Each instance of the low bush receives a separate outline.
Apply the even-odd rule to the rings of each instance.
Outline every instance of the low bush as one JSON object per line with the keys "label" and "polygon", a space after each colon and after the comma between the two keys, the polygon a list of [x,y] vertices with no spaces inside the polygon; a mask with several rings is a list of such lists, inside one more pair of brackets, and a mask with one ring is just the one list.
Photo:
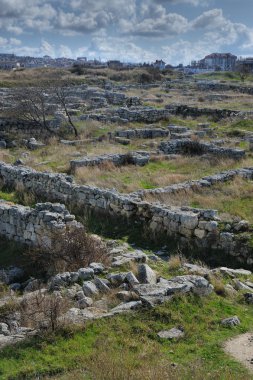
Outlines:
{"label": "low bush", "polygon": [[109,257],[105,246],[100,239],[93,236],[87,233],[84,228],[81,227],[77,229],[73,229],[67,228],[64,233],[59,233],[52,236],[52,243],[50,247],[44,249],[38,248],[30,248],[27,253],[30,259],[30,265],[39,272],[46,273],[51,275],[57,273],[67,271],[74,271],[82,267],[86,267],[93,262],[100,262],[106,265],[109,263]]}

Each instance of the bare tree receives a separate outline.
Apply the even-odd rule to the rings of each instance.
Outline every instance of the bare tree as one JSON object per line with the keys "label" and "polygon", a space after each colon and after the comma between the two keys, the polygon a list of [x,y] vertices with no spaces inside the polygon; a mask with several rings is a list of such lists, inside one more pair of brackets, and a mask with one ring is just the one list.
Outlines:
{"label": "bare tree", "polygon": [[250,74],[251,72],[250,67],[243,63],[237,66],[236,70],[239,74],[241,81],[244,82]]}
{"label": "bare tree", "polygon": [[40,128],[45,129],[51,132],[50,123],[50,116],[58,109],[62,110],[65,114],[67,118],[69,127],[76,137],[78,136],[78,132],[73,122],[68,108],[67,97],[69,85],[67,82],[57,84],[46,82],[38,83],[37,87],[24,87],[15,89],[13,97],[13,107],[9,110],[8,115],[14,118],[28,121]]}
{"label": "bare tree", "polygon": [[10,110],[9,113],[12,117],[28,121],[37,126],[44,129],[50,130],[48,120],[49,115],[52,111],[52,107],[48,103],[48,95],[44,86],[40,86],[36,87],[27,87],[19,88],[15,89],[13,100],[13,106]]}
{"label": "bare tree", "polygon": [[69,124],[71,127],[76,137],[78,136],[78,132],[76,127],[73,122],[67,106],[67,92],[68,86],[66,85],[60,85],[62,86],[58,86],[54,87],[54,91],[53,91],[57,99],[59,104],[65,113],[67,117]]}

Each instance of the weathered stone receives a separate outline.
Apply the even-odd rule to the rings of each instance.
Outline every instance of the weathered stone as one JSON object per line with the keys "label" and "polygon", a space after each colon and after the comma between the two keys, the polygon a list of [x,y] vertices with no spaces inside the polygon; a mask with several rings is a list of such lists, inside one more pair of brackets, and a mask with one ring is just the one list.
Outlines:
{"label": "weathered stone", "polygon": [[226,274],[230,275],[231,274],[237,276],[249,276],[253,273],[251,271],[243,269],[235,269],[224,267],[220,267],[219,270],[222,274]]}
{"label": "weathered stone", "polygon": [[230,317],[222,320],[221,323],[223,326],[228,327],[233,327],[239,325],[240,325],[241,322],[240,321],[238,317],[236,316],[232,316],[234,317]]}
{"label": "weathered stone", "polygon": [[94,282],[94,283],[101,293],[108,293],[110,292],[110,288],[107,285],[104,280],[97,277],[95,277]]}
{"label": "weathered stone", "polygon": [[122,303],[109,311],[111,312],[109,313],[113,314],[117,314],[127,312],[141,308],[142,304],[142,302],[140,301],[131,301],[133,302]]}
{"label": "weathered stone", "polygon": [[161,331],[157,334],[160,338],[165,339],[176,339],[176,340],[184,337],[185,335],[184,331],[180,330],[182,329],[175,328],[173,328],[169,330],[165,330]]}
{"label": "weathered stone", "polygon": [[82,287],[84,295],[88,297],[92,297],[91,298],[95,296],[99,293],[99,291],[95,284],[94,283],[90,281],[86,281],[86,283],[85,281]]}
{"label": "weathered stone", "polygon": [[249,304],[253,304],[253,293],[247,292],[249,293],[245,293],[244,296],[245,302]]}
{"label": "weathered stone", "polygon": [[79,279],[83,281],[85,281],[90,280],[94,278],[94,270],[91,268],[80,268],[78,271]]}
{"label": "weathered stone", "polygon": [[99,274],[103,273],[103,272],[105,268],[103,264],[101,263],[96,263],[94,262],[90,264],[89,267],[93,269],[95,275],[96,273],[96,275]]}
{"label": "weathered stone", "polygon": [[148,284],[156,284],[157,280],[155,272],[146,264],[140,264],[138,267],[138,278],[141,283]]}
{"label": "weathered stone", "polygon": [[236,279],[234,279],[233,282],[234,288],[237,290],[246,290],[250,291],[251,289],[251,288],[242,282]]}
{"label": "weathered stone", "polygon": [[119,298],[121,301],[126,302],[134,301],[139,300],[139,296],[134,292],[130,291],[121,291],[116,294],[117,298]]}
{"label": "weathered stone", "polygon": [[112,273],[107,276],[107,278],[111,283],[112,285],[117,286],[118,286],[125,282],[126,277],[127,273]]}
{"label": "weathered stone", "polygon": [[7,336],[11,334],[9,330],[9,328],[7,324],[5,323],[0,323],[0,334]]}
{"label": "weathered stone", "polygon": [[132,272],[128,272],[126,275],[125,280],[129,285],[133,287],[135,285],[139,283],[138,279],[135,276]]}

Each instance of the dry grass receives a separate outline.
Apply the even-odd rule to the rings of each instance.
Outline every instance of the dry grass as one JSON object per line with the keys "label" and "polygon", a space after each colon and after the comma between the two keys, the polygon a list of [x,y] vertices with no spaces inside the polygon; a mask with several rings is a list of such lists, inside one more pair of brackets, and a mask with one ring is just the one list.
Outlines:
{"label": "dry grass", "polygon": [[168,265],[169,272],[170,271],[174,271],[180,269],[182,266],[182,258],[180,254],[176,254],[171,256],[170,256],[167,263]]}
{"label": "dry grass", "polygon": [[88,167],[78,168],[75,173],[75,177],[78,183],[105,188],[115,188],[121,192],[132,192],[144,187],[162,187],[173,183],[177,183],[187,179],[187,175],[177,174],[162,174],[159,170],[155,173],[146,171],[141,168],[131,165],[117,167],[111,163],[104,163],[97,167]]}
{"label": "dry grass", "polygon": [[[151,189],[159,187],[165,187],[169,185],[199,178],[233,168],[251,166],[253,162],[251,158],[243,160],[239,163],[232,160],[217,160],[213,158],[209,160],[198,157],[190,157],[183,156],[167,161],[163,159],[149,161],[151,162],[147,166],[141,167],[130,165],[119,167],[111,166],[107,168],[101,167],[88,167],[76,169],[76,179],[78,183],[107,188],[115,188],[121,192],[132,192],[141,189]],[[170,203],[171,196],[166,194],[158,195],[146,194],[145,200],[150,201],[159,201],[163,203]],[[185,193],[173,196],[173,204],[181,204],[184,200]],[[186,203],[188,198],[186,196]]]}
{"label": "dry grass", "polygon": [[224,283],[222,280],[222,278],[217,275],[209,275],[209,278],[208,278],[211,284],[213,285],[214,289],[214,290],[217,295],[224,296],[226,295],[226,291]]}

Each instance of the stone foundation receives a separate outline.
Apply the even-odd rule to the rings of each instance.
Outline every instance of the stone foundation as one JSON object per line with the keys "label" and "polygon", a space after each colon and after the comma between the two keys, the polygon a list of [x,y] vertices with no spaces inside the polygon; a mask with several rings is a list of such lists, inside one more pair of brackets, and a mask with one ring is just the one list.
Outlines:
{"label": "stone foundation", "polygon": [[0,205],[0,235],[10,240],[14,240],[23,244],[40,247],[44,247],[51,248],[51,238],[58,232],[64,231],[67,226],[74,228],[78,227],[79,224],[75,221],[75,216],[69,214],[64,205],[60,204],[50,204],[52,203],[37,204],[34,209],[19,205],[15,205],[1,200]]}
{"label": "stone foundation", "polygon": [[162,141],[160,144],[159,149],[165,154],[187,154],[194,155],[209,154],[214,155],[217,157],[224,157],[234,159],[242,159],[245,155],[245,151],[240,149],[219,147],[213,144],[202,142],[196,141],[189,139],[174,139],[176,140]]}
{"label": "stone foundation", "polygon": [[116,166],[121,166],[130,164],[140,166],[146,165],[149,161],[150,157],[149,153],[145,152],[130,152],[126,154],[111,154],[91,157],[87,156],[77,160],[70,161],[70,165],[71,171],[74,173],[77,168],[91,166],[98,166],[102,164],[110,162]]}
{"label": "stone foundation", "polygon": [[221,230],[218,223],[219,219],[215,210],[211,210],[195,209],[187,207],[177,207],[158,205],[138,200],[128,195],[121,194],[114,190],[101,189],[89,186],[80,186],[73,182],[72,178],[64,175],[44,172],[37,172],[29,168],[12,166],[4,163],[0,163],[0,177],[5,184],[12,188],[23,186],[24,191],[33,192],[37,197],[53,201],[58,201],[76,208],[77,212],[83,213],[86,208],[109,215],[121,217],[124,224],[126,218],[132,218],[142,221],[147,229],[154,235],[159,236],[163,232],[169,237],[177,239],[178,243],[183,246],[188,245],[196,247],[199,249],[211,249],[225,251],[231,255],[236,256],[241,263],[253,264],[253,249],[247,243],[247,238],[240,239],[240,232],[226,232]]}

